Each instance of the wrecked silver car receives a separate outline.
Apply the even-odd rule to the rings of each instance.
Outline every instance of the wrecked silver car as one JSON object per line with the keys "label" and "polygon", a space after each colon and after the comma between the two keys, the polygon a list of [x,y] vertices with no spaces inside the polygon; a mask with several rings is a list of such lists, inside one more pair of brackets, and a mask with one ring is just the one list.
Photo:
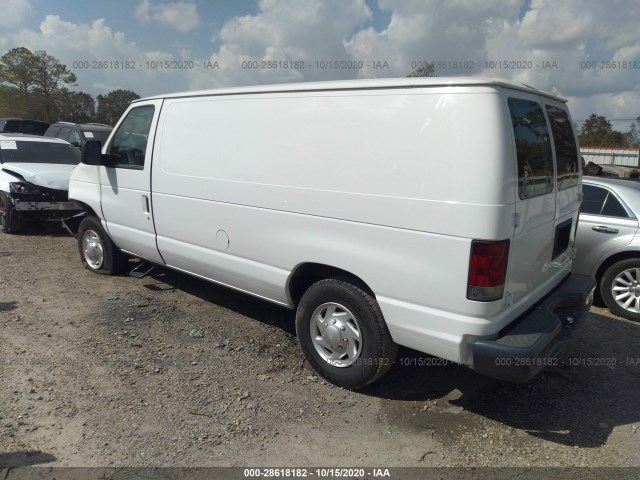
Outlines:
{"label": "wrecked silver car", "polygon": [[4,233],[13,233],[18,232],[26,220],[57,220],[81,210],[79,204],[68,201],[68,188],[71,172],[80,161],[80,152],[70,144],[59,139],[17,134],[0,134],[0,230]]}

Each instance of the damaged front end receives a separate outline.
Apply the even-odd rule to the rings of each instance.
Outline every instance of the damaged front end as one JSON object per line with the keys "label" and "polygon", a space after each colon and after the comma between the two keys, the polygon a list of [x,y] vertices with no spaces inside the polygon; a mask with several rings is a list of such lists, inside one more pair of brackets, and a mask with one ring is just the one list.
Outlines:
{"label": "damaged front end", "polygon": [[57,220],[70,215],[74,212],[79,212],[83,210],[80,205],[68,199],[68,191],[64,190],[58,190],[35,185],[23,179],[21,180],[9,183],[9,196],[13,203],[13,207],[17,214],[24,219],[30,218],[35,218],[39,220]]}

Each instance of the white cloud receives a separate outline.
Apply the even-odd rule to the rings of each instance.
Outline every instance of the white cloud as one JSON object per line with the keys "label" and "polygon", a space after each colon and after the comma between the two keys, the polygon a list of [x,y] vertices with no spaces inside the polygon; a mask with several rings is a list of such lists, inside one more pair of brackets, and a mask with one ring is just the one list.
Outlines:
{"label": "white cloud", "polygon": [[[344,42],[356,28],[372,18],[371,12],[363,0],[260,0],[260,13],[254,16],[236,17],[227,21],[213,37],[221,43],[219,50],[211,56],[211,61],[220,63],[220,72],[190,71],[190,88],[209,88],[216,86],[328,79],[340,76],[348,78],[354,75],[353,70],[315,69],[315,61],[349,60],[349,56],[344,47]],[[286,68],[243,68],[243,62],[257,61],[259,66],[261,61],[284,61],[304,62],[305,68],[298,70]]]}
{"label": "white cloud", "polygon": [[155,22],[163,26],[183,32],[187,32],[196,29],[200,22],[200,20],[195,3],[183,1],[153,5],[149,0],[143,0],[136,9],[135,14],[139,21],[144,24]]}
{"label": "white cloud", "polygon": [[15,29],[23,27],[31,17],[32,13],[32,7],[29,0],[3,0],[2,5],[2,12],[0,16],[0,27],[3,27]]}
{"label": "white cloud", "polygon": [[[603,2],[568,0],[557,2],[546,0],[534,0],[522,20],[506,25],[499,34],[487,40],[487,51],[492,60],[530,61],[533,68],[515,69],[484,69],[483,75],[504,77],[530,84],[542,89],[555,92],[562,96],[587,97],[605,92],[613,96],[632,91],[636,88],[638,70],[615,68],[600,68],[603,61],[617,60],[640,63],[640,37],[637,26],[640,19],[640,5],[636,2],[619,2],[615,5]],[[543,68],[544,63],[558,66],[556,68]]]}
{"label": "white cloud", "polygon": [[[479,75],[520,81],[569,98],[578,118],[583,118],[594,111],[622,118],[635,118],[640,110],[637,76],[638,70],[586,69],[584,62],[590,60],[617,60],[640,61],[640,37],[637,26],[640,21],[640,2],[620,1],[614,4],[594,0],[532,1],[530,10],[521,18],[524,0],[491,0],[480,3],[474,0],[378,0],[379,7],[391,13],[389,25],[382,31],[362,27],[372,16],[363,1],[334,2],[262,0],[259,14],[231,19],[210,37],[221,46],[210,58],[220,64],[220,70],[189,72],[189,88],[208,88],[220,86],[361,77],[403,77],[415,69],[417,61],[442,61],[436,73],[441,76]],[[282,60],[303,60],[308,67],[301,71],[278,69],[273,70],[240,68],[243,61]],[[346,60],[363,61],[363,70],[322,70],[313,68],[316,60]],[[497,68],[490,61],[528,66],[532,68]],[[388,69],[373,68],[376,62],[387,62]]]}
{"label": "white cloud", "polygon": [[522,23],[520,30],[520,39],[530,47],[545,48],[563,48],[568,45],[575,46],[588,43],[593,48],[617,49],[638,38],[638,23],[640,19],[640,3],[633,1],[603,2],[598,0],[565,0],[560,2],[551,0],[534,0]]}
{"label": "white cloud", "polygon": [[[600,61],[640,62],[640,2],[633,0],[606,2],[595,0],[531,0],[531,8],[522,16],[525,0],[489,0],[481,3],[476,0],[378,0],[378,7],[389,14],[390,22],[381,32],[367,26],[373,17],[364,0],[260,0],[258,14],[228,18],[221,28],[207,33],[200,29],[153,51],[144,51],[132,40],[137,33],[114,31],[105,19],[88,18],[86,22],[70,22],[57,15],[46,16],[37,29],[28,28],[35,10],[27,0],[4,0],[15,7],[0,18],[0,26],[12,21],[11,27],[0,29],[0,48],[4,50],[22,45],[33,50],[42,49],[57,57],[78,75],[79,88],[95,94],[114,88],[127,88],[146,96],[175,90],[212,88],[222,86],[365,77],[403,77],[416,68],[411,62],[425,60],[446,62],[437,69],[437,75],[477,75],[513,79],[568,97],[577,120],[596,113],[613,118],[634,118],[640,113],[639,68],[600,68]],[[196,0],[138,0],[135,14],[139,22],[186,32],[203,24],[196,9]],[[191,55],[202,55],[218,65],[218,69],[167,70],[149,67],[146,62],[169,60],[201,60]],[[138,67],[134,70],[72,68],[76,60],[133,60]],[[532,68],[491,68],[489,61],[531,62]],[[334,61],[363,61],[364,69],[331,68]],[[215,45],[210,55],[201,53],[202,41],[208,39]],[[150,35],[168,35],[165,29],[139,29]],[[474,64],[472,69],[445,63],[465,60]],[[304,68],[294,69],[281,61],[302,62]],[[374,61],[387,62],[388,68],[374,68]],[[598,68],[584,68],[592,60]],[[324,68],[317,68],[316,62],[324,62]],[[541,68],[555,63],[556,68]]]}
{"label": "white cloud", "polygon": [[51,46],[55,46],[56,50],[61,50],[67,52],[91,52],[91,58],[107,58],[117,56],[126,55],[136,50],[136,43],[125,41],[125,35],[121,32],[115,32],[107,26],[104,19],[98,19],[89,24],[79,24],[65,21],[56,15],[47,15],[41,23],[39,32],[24,30],[13,36],[14,43],[22,45],[33,50],[38,49],[48,50]]}
{"label": "white cloud", "polygon": [[507,24],[515,21],[521,5],[520,0],[500,1],[496,0],[481,2],[458,0],[443,2],[434,0],[425,1],[379,0],[380,9],[391,10],[391,20],[386,30],[377,33],[372,27],[356,33],[345,45],[347,51],[353,59],[366,61],[375,60],[386,60],[390,65],[390,69],[381,71],[373,68],[365,68],[360,75],[366,77],[395,76],[405,76],[415,70],[416,62],[432,61],[446,62],[467,61],[467,67],[473,64],[473,68],[450,68],[446,63],[435,71],[440,75],[468,75],[478,71],[477,64],[485,59],[485,48],[487,39],[498,34]]}
{"label": "white cloud", "polygon": [[[136,43],[128,40],[123,32],[114,31],[109,27],[104,19],[93,20],[90,24],[69,22],[56,15],[49,15],[41,22],[39,31],[23,30],[9,38],[11,45],[24,46],[32,50],[45,50],[65,64],[78,78],[78,90],[88,91],[94,95],[118,88],[132,90],[143,96],[162,93],[171,90],[181,89],[185,87],[171,87],[167,85],[184,85],[184,79],[179,72],[166,70],[159,68],[147,68],[147,62],[171,60],[175,57],[171,53],[159,51],[142,52]],[[122,68],[125,61],[136,68]],[[94,61],[101,62],[102,67],[94,66]],[[116,65],[106,63],[114,61],[120,62]],[[83,67],[82,62],[88,63],[89,68]]]}

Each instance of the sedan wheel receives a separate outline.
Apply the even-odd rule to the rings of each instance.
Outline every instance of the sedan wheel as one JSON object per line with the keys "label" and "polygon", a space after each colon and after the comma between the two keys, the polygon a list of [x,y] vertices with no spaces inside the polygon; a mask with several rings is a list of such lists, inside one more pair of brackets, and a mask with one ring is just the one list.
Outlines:
{"label": "sedan wheel", "polygon": [[12,200],[5,192],[0,192],[0,232],[7,233],[14,233],[20,229],[21,225],[21,220],[17,214]]}
{"label": "sedan wheel", "polygon": [[612,312],[624,318],[637,321],[640,320],[640,259],[628,259],[616,263],[608,268],[602,278],[600,287],[602,297],[606,304]]}

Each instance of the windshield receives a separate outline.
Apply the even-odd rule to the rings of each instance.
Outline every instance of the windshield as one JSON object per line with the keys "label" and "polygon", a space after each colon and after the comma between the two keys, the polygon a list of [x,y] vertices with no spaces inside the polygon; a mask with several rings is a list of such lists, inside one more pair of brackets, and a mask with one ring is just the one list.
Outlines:
{"label": "windshield", "polygon": [[70,145],[66,144],[47,142],[17,141],[11,140],[0,140],[0,163],[41,163],[58,164],[75,165],[79,163],[81,155],[78,149]]}

